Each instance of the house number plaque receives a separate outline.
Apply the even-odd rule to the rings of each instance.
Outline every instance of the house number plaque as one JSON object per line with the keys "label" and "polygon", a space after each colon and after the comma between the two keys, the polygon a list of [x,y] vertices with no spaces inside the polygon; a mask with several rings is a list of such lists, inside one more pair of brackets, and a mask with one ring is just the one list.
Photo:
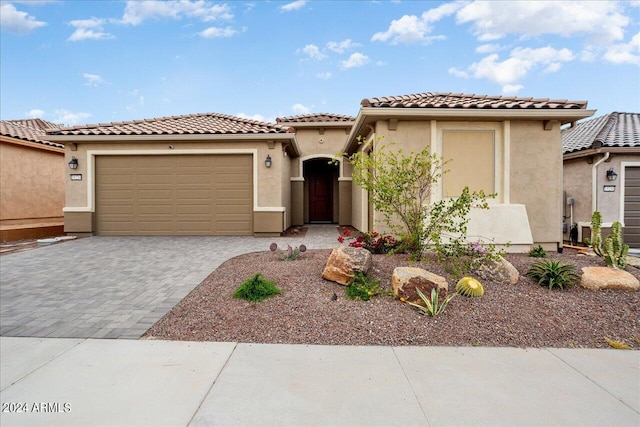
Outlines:
{"label": "house number plaque", "polygon": [[71,177],[71,181],[82,181],[82,174],[71,174],[70,177]]}
{"label": "house number plaque", "polygon": [[603,187],[603,191],[606,192],[615,192],[616,185],[606,185],[604,186]]}

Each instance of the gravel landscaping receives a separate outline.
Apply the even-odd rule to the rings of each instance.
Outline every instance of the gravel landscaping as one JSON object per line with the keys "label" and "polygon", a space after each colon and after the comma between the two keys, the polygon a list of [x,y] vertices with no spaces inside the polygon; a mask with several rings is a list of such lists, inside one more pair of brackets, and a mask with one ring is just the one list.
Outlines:
{"label": "gravel landscaping", "polygon": [[[387,296],[378,296],[367,302],[350,300],[345,297],[344,287],[320,277],[331,250],[310,250],[294,261],[281,261],[268,251],[242,255],[229,260],[217,269],[145,334],[146,339],[192,340],[199,341],[230,341],[250,343],[328,344],[335,345],[388,345],[550,347],[577,348],[609,348],[605,338],[620,340],[636,349],[640,349],[640,292],[608,290],[594,292],[575,286],[563,290],[543,288],[522,275],[536,259],[524,254],[510,255],[506,258],[517,268],[521,276],[517,285],[484,280],[485,294],[480,298],[455,297],[439,317],[422,316],[411,306]],[[419,267],[447,277],[451,293],[456,282],[431,259],[413,264],[406,255],[374,255],[371,275],[380,280],[381,288],[390,290],[392,270],[399,265]],[[284,293],[259,303],[251,303],[230,297],[238,286],[257,272],[269,279],[275,282]],[[606,265],[600,258],[580,255],[570,249],[561,254],[548,253],[547,259],[558,259],[577,267]],[[627,271],[640,279],[640,270],[628,265]]]}

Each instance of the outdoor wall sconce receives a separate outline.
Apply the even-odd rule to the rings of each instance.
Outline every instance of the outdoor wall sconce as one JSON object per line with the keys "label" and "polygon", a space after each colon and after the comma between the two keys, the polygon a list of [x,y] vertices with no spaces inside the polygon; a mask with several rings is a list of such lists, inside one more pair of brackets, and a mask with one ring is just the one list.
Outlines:
{"label": "outdoor wall sconce", "polygon": [[613,170],[615,169],[611,168],[607,170],[606,176],[609,182],[610,181],[616,181],[618,176],[618,174]]}
{"label": "outdoor wall sconce", "polygon": [[74,170],[77,169],[78,165],[78,161],[76,157],[72,157],[72,159],[68,162],[69,168]]}
{"label": "outdoor wall sconce", "polygon": [[272,164],[272,160],[270,156],[271,155],[267,155],[265,161],[265,166],[268,168],[270,168]]}

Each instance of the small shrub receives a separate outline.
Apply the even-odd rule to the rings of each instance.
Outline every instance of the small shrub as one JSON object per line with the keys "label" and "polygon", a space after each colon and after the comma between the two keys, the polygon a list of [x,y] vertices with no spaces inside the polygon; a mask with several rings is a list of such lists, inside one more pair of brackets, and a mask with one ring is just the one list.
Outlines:
{"label": "small shrub", "polygon": [[352,237],[350,229],[346,229],[337,239],[339,243],[343,243],[346,240],[351,240],[348,246],[359,248],[363,248],[368,250],[374,254],[386,254],[395,251],[399,244],[395,237],[391,235],[382,235],[376,231],[368,232],[360,232],[354,237]]}
{"label": "small shrub", "polygon": [[542,247],[540,244],[529,251],[529,256],[531,257],[538,258],[542,258],[546,257],[546,252]]}
{"label": "small shrub", "polygon": [[480,297],[484,295],[484,289],[481,283],[477,280],[473,278],[469,277],[463,277],[456,285],[455,290],[458,294],[469,297]]}
{"label": "small shrub", "polygon": [[374,296],[385,294],[387,293],[379,287],[379,280],[374,279],[359,271],[357,271],[355,275],[354,279],[350,285],[346,287],[345,292],[347,298],[354,300],[369,301]]}
{"label": "small shrub", "polygon": [[267,280],[266,278],[259,273],[256,274],[241,284],[233,294],[233,298],[243,299],[252,302],[258,302],[282,293],[282,291],[276,287],[275,282]]}
{"label": "small shrub", "polygon": [[445,309],[449,302],[454,298],[456,294],[452,294],[447,296],[442,302],[439,302],[438,291],[434,288],[431,292],[431,299],[427,298],[418,288],[416,290],[419,296],[425,304],[424,306],[407,301],[406,303],[419,309],[420,314],[432,316],[436,316],[444,312]]}
{"label": "small shrub", "polygon": [[305,252],[307,248],[304,244],[294,248],[287,244],[287,249],[279,249],[276,243],[272,243],[270,246],[270,251],[275,252],[280,259],[284,261],[289,261],[294,260],[298,258],[300,254]]}
{"label": "small shrub", "polygon": [[580,276],[576,271],[575,266],[568,264],[563,264],[559,261],[544,260],[535,262],[525,274],[528,277],[534,280],[541,286],[547,286],[551,289],[556,286],[562,289],[566,286],[573,286]]}
{"label": "small shrub", "polygon": [[440,266],[455,279],[461,278],[465,275],[471,275],[477,272],[483,267],[499,261],[501,256],[504,255],[504,251],[498,249],[494,243],[484,243],[480,241],[470,243],[466,242],[461,238],[451,239],[446,243],[437,243],[433,248],[437,256],[437,261]]}

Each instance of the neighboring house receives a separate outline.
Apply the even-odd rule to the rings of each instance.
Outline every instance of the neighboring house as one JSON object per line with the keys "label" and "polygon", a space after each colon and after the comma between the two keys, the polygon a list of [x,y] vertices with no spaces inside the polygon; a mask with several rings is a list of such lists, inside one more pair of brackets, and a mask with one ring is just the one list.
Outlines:
{"label": "neighboring house", "polygon": [[[49,139],[66,144],[67,162],[77,157],[76,181],[68,178],[64,228],[66,232],[97,234],[278,234],[292,225],[320,222],[352,225],[363,231],[379,227],[379,219],[370,207],[365,192],[352,185],[350,164],[337,153],[371,149],[383,135],[386,142],[395,142],[406,151],[418,151],[427,146],[452,161],[448,168],[452,170],[435,192],[435,199],[456,196],[464,182],[489,193],[498,193],[489,212],[474,212],[470,229],[473,237],[494,238],[497,243],[511,243],[514,251],[528,250],[533,242],[555,249],[562,241],[562,207],[559,201],[562,190],[562,172],[560,126],[593,115],[584,102],[429,93],[398,97],[365,99],[357,117],[330,114],[315,114],[278,118],[275,125],[217,114],[204,114],[75,127],[49,132]],[[367,143],[356,143],[361,136]]]}
{"label": "neighboring house", "polygon": [[45,134],[47,129],[59,129],[58,125],[39,119],[0,121],[0,241],[11,241],[23,239],[49,237],[63,234],[63,212],[65,193],[65,175],[64,146],[47,140]]}
{"label": "neighboring house", "polygon": [[[640,248],[640,113],[612,113],[585,121],[562,131],[564,170],[564,214],[568,228],[574,223],[578,225],[578,241],[582,242],[585,237],[590,237],[590,224],[593,211],[598,210],[603,214],[603,228],[609,228],[612,222],[619,221],[623,224],[624,239],[631,247]],[[564,239],[569,241],[569,235],[565,233]]]}

